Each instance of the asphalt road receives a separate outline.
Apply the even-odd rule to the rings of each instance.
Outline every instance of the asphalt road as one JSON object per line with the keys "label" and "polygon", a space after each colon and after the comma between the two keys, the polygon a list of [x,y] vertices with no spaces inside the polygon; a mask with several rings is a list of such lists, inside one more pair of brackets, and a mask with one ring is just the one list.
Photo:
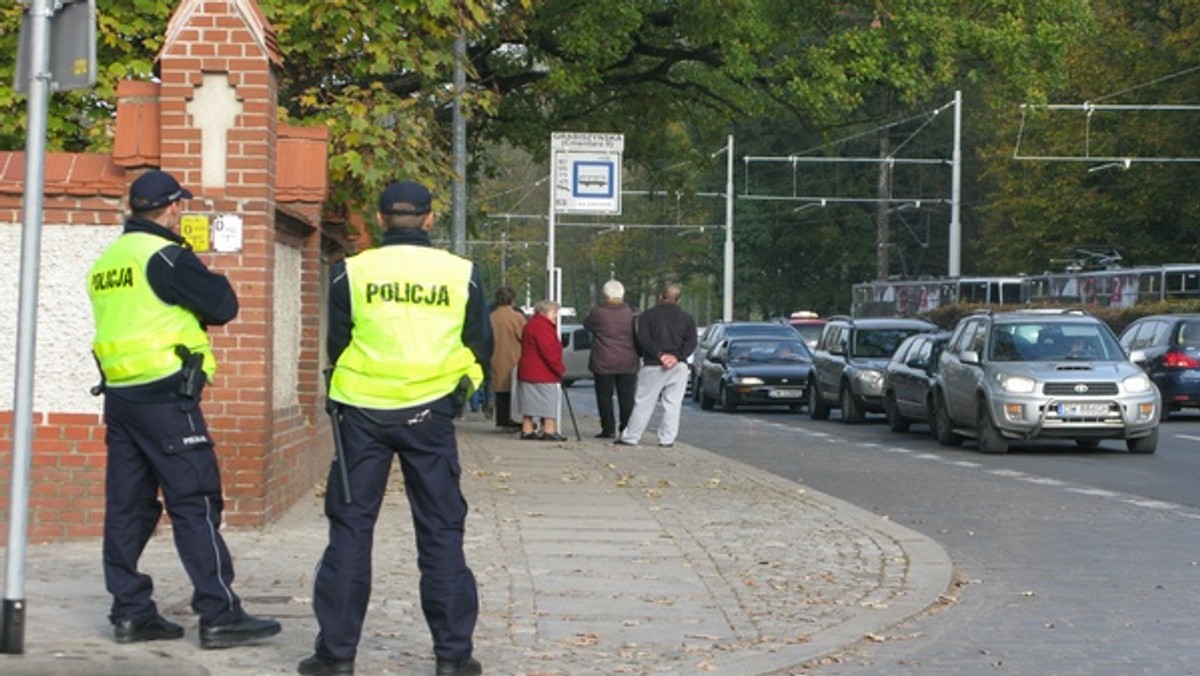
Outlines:
{"label": "asphalt road", "polygon": [[[910,434],[890,433],[882,416],[869,416],[865,425],[844,426],[835,414],[823,423],[783,410],[746,410],[731,414],[704,411],[688,400],[679,437],[686,442],[806,484],[922,532],[943,544],[956,564],[957,584],[947,592],[946,603],[794,674],[1076,674],[1090,676],[1137,674],[1200,675],[1200,417],[1185,415],[1164,423],[1156,455],[1130,456],[1120,442],[1106,442],[1097,450],[1082,450],[1069,443],[1017,445],[1005,456],[982,455],[970,440],[960,448],[942,448],[916,424]],[[570,389],[576,412],[595,412],[589,380]]]}

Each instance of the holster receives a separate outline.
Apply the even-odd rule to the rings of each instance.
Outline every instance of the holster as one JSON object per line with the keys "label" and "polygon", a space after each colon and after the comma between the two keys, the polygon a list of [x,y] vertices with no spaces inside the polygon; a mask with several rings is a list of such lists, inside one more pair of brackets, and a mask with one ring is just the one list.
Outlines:
{"label": "holster", "polygon": [[453,405],[453,417],[458,418],[463,414],[463,410],[472,390],[472,380],[466,375],[462,375],[458,384],[451,394],[451,401]]}
{"label": "holster", "polygon": [[180,344],[175,346],[175,353],[180,358],[182,363],[180,383],[178,393],[184,402],[185,411],[195,407],[199,400],[206,378],[203,368],[204,354],[190,351],[186,346]]}

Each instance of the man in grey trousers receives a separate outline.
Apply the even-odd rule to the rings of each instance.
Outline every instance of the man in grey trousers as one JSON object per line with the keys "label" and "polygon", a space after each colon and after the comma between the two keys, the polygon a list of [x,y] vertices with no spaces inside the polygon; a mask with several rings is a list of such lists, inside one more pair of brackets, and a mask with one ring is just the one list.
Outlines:
{"label": "man in grey trousers", "polygon": [[643,361],[638,373],[634,409],[626,428],[614,444],[626,446],[637,446],[661,397],[664,412],[657,433],[658,446],[671,447],[678,433],[681,409],[689,375],[686,359],[696,348],[697,336],[695,319],[678,305],[682,292],[679,285],[671,283],[663,287],[657,305],[638,316],[635,323],[635,338]]}

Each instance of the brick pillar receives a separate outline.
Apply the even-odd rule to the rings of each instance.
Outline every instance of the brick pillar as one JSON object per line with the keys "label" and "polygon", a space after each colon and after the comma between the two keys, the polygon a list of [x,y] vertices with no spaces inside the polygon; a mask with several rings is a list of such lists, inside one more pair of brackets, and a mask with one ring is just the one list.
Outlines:
{"label": "brick pillar", "polygon": [[[196,195],[190,210],[216,217],[228,214],[240,216],[244,226],[241,252],[199,254],[208,266],[230,277],[242,306],[238,317],[226,327],[209,329],[219,367],[212,387],[206,391],[204,409],[221,461],[228,522],[232,525],[260,525],[264,522],[266,462],[272,447],[272,300],[273,295],[277,77],[278,54],[271,28],[252,0],[183,0],[171,21],[159,59],[161,82],[161,168],[173,174]],[[206,134],[224,133],[224,143],[215,148]],[[213,166],[223,166],[223,171],[214,176]]]}

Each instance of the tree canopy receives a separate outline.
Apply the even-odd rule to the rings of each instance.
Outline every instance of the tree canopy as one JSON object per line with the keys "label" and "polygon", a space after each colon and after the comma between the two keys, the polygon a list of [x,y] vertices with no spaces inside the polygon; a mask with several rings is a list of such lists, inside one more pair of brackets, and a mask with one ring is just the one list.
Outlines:
{"label": "tree canopy", "polygon": [[[365,0],[258,0],[277,30],[283,58],[279,116],[294,124],[325,124],[331,129],[331,207],[337,212],[368,211],[379,186],[396,176],[417,176],[440,185],[442,207],[449,193],[455,37],[465,38],[472,222],[474,238],[504,244],[477,247],[473,255],[490,262],[497,281],[529,266],[513,258],[518,249],[544,259],[544,247],[506,242],[545,240],[544,221],[485,218],[485,214],[545,214],[548,142],[551,131],[623,132],[627,181],[659,197],[629,199],[623,221],[697,226],[603,233],[602,225],[563,235],[572,290],[584,303],[610,274],[648,287],[668,277],[693,280],[697,288],[719,288],[722,232],[698,226],[723,222],[723,203],[698,195],[724,191],[724,161],[713,156],[734,133],[740,154],[786,155],[796,153],[879,155],[882,150],[950,157],[949,137],[888,124],[943,105],[957,89],[965,92],[963,212],[966,272],[1020,272],[1046,267],[1059,248],[1080,243],[1115,242],[1140,262],[1197,254],[1200,236],[1184,226],[1200,207],[1188,190],[1193,164],[1139,164],[1127,171],[1089,171],[1086,163],[1014,161],[1014,146],[1024,123],[1021,149],[1060,155],[1090,141],[1092,153],[1195,154],[1196,141],[1183,117],[1152,113],[1068,115],[1030,107],[1023,118],[1019,103],[1191,101],[1200,82],[1186,76],[1140,87],[1197,63],[1198,15],[1191,0],[1055,0],[794,0],[521,0],[499,3],[470,0],[400,0],[382,8]],[[945,211],[895,212],[868,207],[796,211],[797,203],[737,201],[738,313],[775,314],[802,307],[842,311],[850,283],[873,277],[875,251],[890,246],[889,274],[944,274]],[[100,80],[94,90],[52,96],[50,148],[107,150],[117,81],[150,78],[174,2],[159,0],[98,0]],[[809,171],[830,194],[877,195],[877,165]],[[0,149],[23,147],[24,98],[0,87]],[[12,78],[21,5],[0,8],[0,77]],[[927,190],[938,179],[894,174],[892,191]],[[782,174],[756,187],[789,195],[795,181]],[[876,241],[879,218],[895,219],[890,242]],[[836,141],[862,135],[857,147]],[[739,193],[749,180],[739,165]]]}

